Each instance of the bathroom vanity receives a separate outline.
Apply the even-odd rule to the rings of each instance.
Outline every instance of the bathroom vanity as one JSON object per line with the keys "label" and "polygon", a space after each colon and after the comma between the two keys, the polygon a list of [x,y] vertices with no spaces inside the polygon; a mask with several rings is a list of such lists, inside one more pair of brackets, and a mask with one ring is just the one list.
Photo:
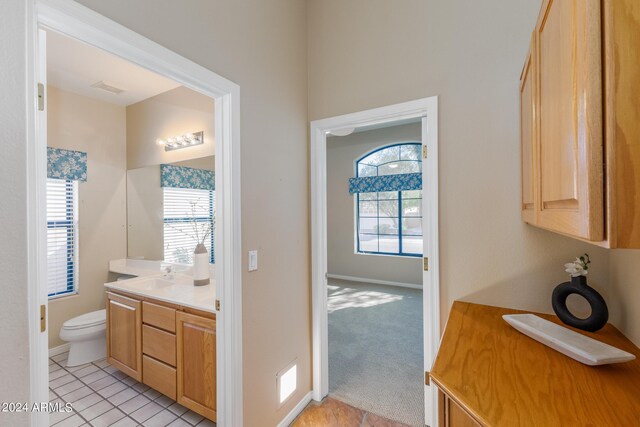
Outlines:
{"label": "bathroom vanity", "polygon": [[104,284],[107,291],[107,361],[122,372],[167,396],[184,406],[215,422],[216,418],[216,335],[215,284],[198,287],[193,286],[191,277],[179,274],[170,277],[160,274]]}

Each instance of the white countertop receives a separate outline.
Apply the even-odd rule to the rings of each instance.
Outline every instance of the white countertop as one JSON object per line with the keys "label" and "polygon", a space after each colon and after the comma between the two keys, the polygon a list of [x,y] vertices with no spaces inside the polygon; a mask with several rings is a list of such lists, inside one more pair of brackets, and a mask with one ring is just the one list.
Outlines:
{"label": "white countertop", "polygon": [[[134,278],[103,284],[107,290],[124,292],[160,301],[205,311],[215,313],[216,287],[213,264],[210,270],[211,284],[204,286],[194,286],[190,266],[171,264],[158,261],[136,260],[116,260],[109,263],[110,272],[139,276]],[[172,276],[161,272],[168,265],[173,265],[176,272]]]}
{"label": "white countertop", "polygon": [[158,261],[139,259],[118,259],[109,262],[109,271],[115,273],[137,276],[145,276],[163,273],[166,267],[170,265],[173,266],[173,271],[176,273],[181,273],[189,275],[192,273],[192,268],[190,265],[170,263],[162,261]]}

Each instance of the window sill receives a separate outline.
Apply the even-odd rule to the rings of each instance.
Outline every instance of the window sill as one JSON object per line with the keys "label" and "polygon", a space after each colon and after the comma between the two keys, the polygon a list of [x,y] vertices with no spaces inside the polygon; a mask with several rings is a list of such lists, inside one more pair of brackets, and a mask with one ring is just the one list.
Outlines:
{"label": "window sill", "polygon": [[422,255],[399,255],[389,254],[377,253],[357,252],[357,251],[353,253],[356,255],[374,256],[377,257],[404,258],[402,259],[414,259],[419,260],[424,256]]}
{"label": "window sill", "polygon": [[53,296],[49,296],[48,299],[49,303],[53,302],[54,301],[64,299],[66,298],[79,296],[79,292],[78,291],[74,291],[76,292],[62,294]]}

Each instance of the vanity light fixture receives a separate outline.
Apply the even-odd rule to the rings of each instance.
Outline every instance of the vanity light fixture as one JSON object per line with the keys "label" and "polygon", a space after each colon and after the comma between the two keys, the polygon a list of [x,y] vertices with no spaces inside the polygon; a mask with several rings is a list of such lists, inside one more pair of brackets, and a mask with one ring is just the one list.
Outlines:
{"label": "vanity light fixture", "polygon": [[189,147],[204,144],[203,131],[193,133],[189,133],[182,135],[166,139],[159,139],[156,141],[158,145],[164,146],[165,151],[170,151]]}

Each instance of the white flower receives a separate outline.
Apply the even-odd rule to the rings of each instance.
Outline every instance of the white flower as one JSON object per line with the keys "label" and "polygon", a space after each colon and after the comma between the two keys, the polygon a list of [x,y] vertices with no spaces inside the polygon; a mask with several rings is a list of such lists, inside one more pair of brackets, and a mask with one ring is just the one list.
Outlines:
{"label": "white flower", "polygon": [[588,273],[588,265],[590,262],[589,256],[586,253],[584,256],[576,258],[574,262],[568,263],[565,264],[565,271],[573,277],[586,276]]}
{"label": "white flower", "polygon": [[572,263],[567,263],[563,266],[565,266],[565,271],[571,275],[572,277],[576,277],[584,275],[585,276],[587,275],[588,271],[583,268],[581,263],[574,262]]}

